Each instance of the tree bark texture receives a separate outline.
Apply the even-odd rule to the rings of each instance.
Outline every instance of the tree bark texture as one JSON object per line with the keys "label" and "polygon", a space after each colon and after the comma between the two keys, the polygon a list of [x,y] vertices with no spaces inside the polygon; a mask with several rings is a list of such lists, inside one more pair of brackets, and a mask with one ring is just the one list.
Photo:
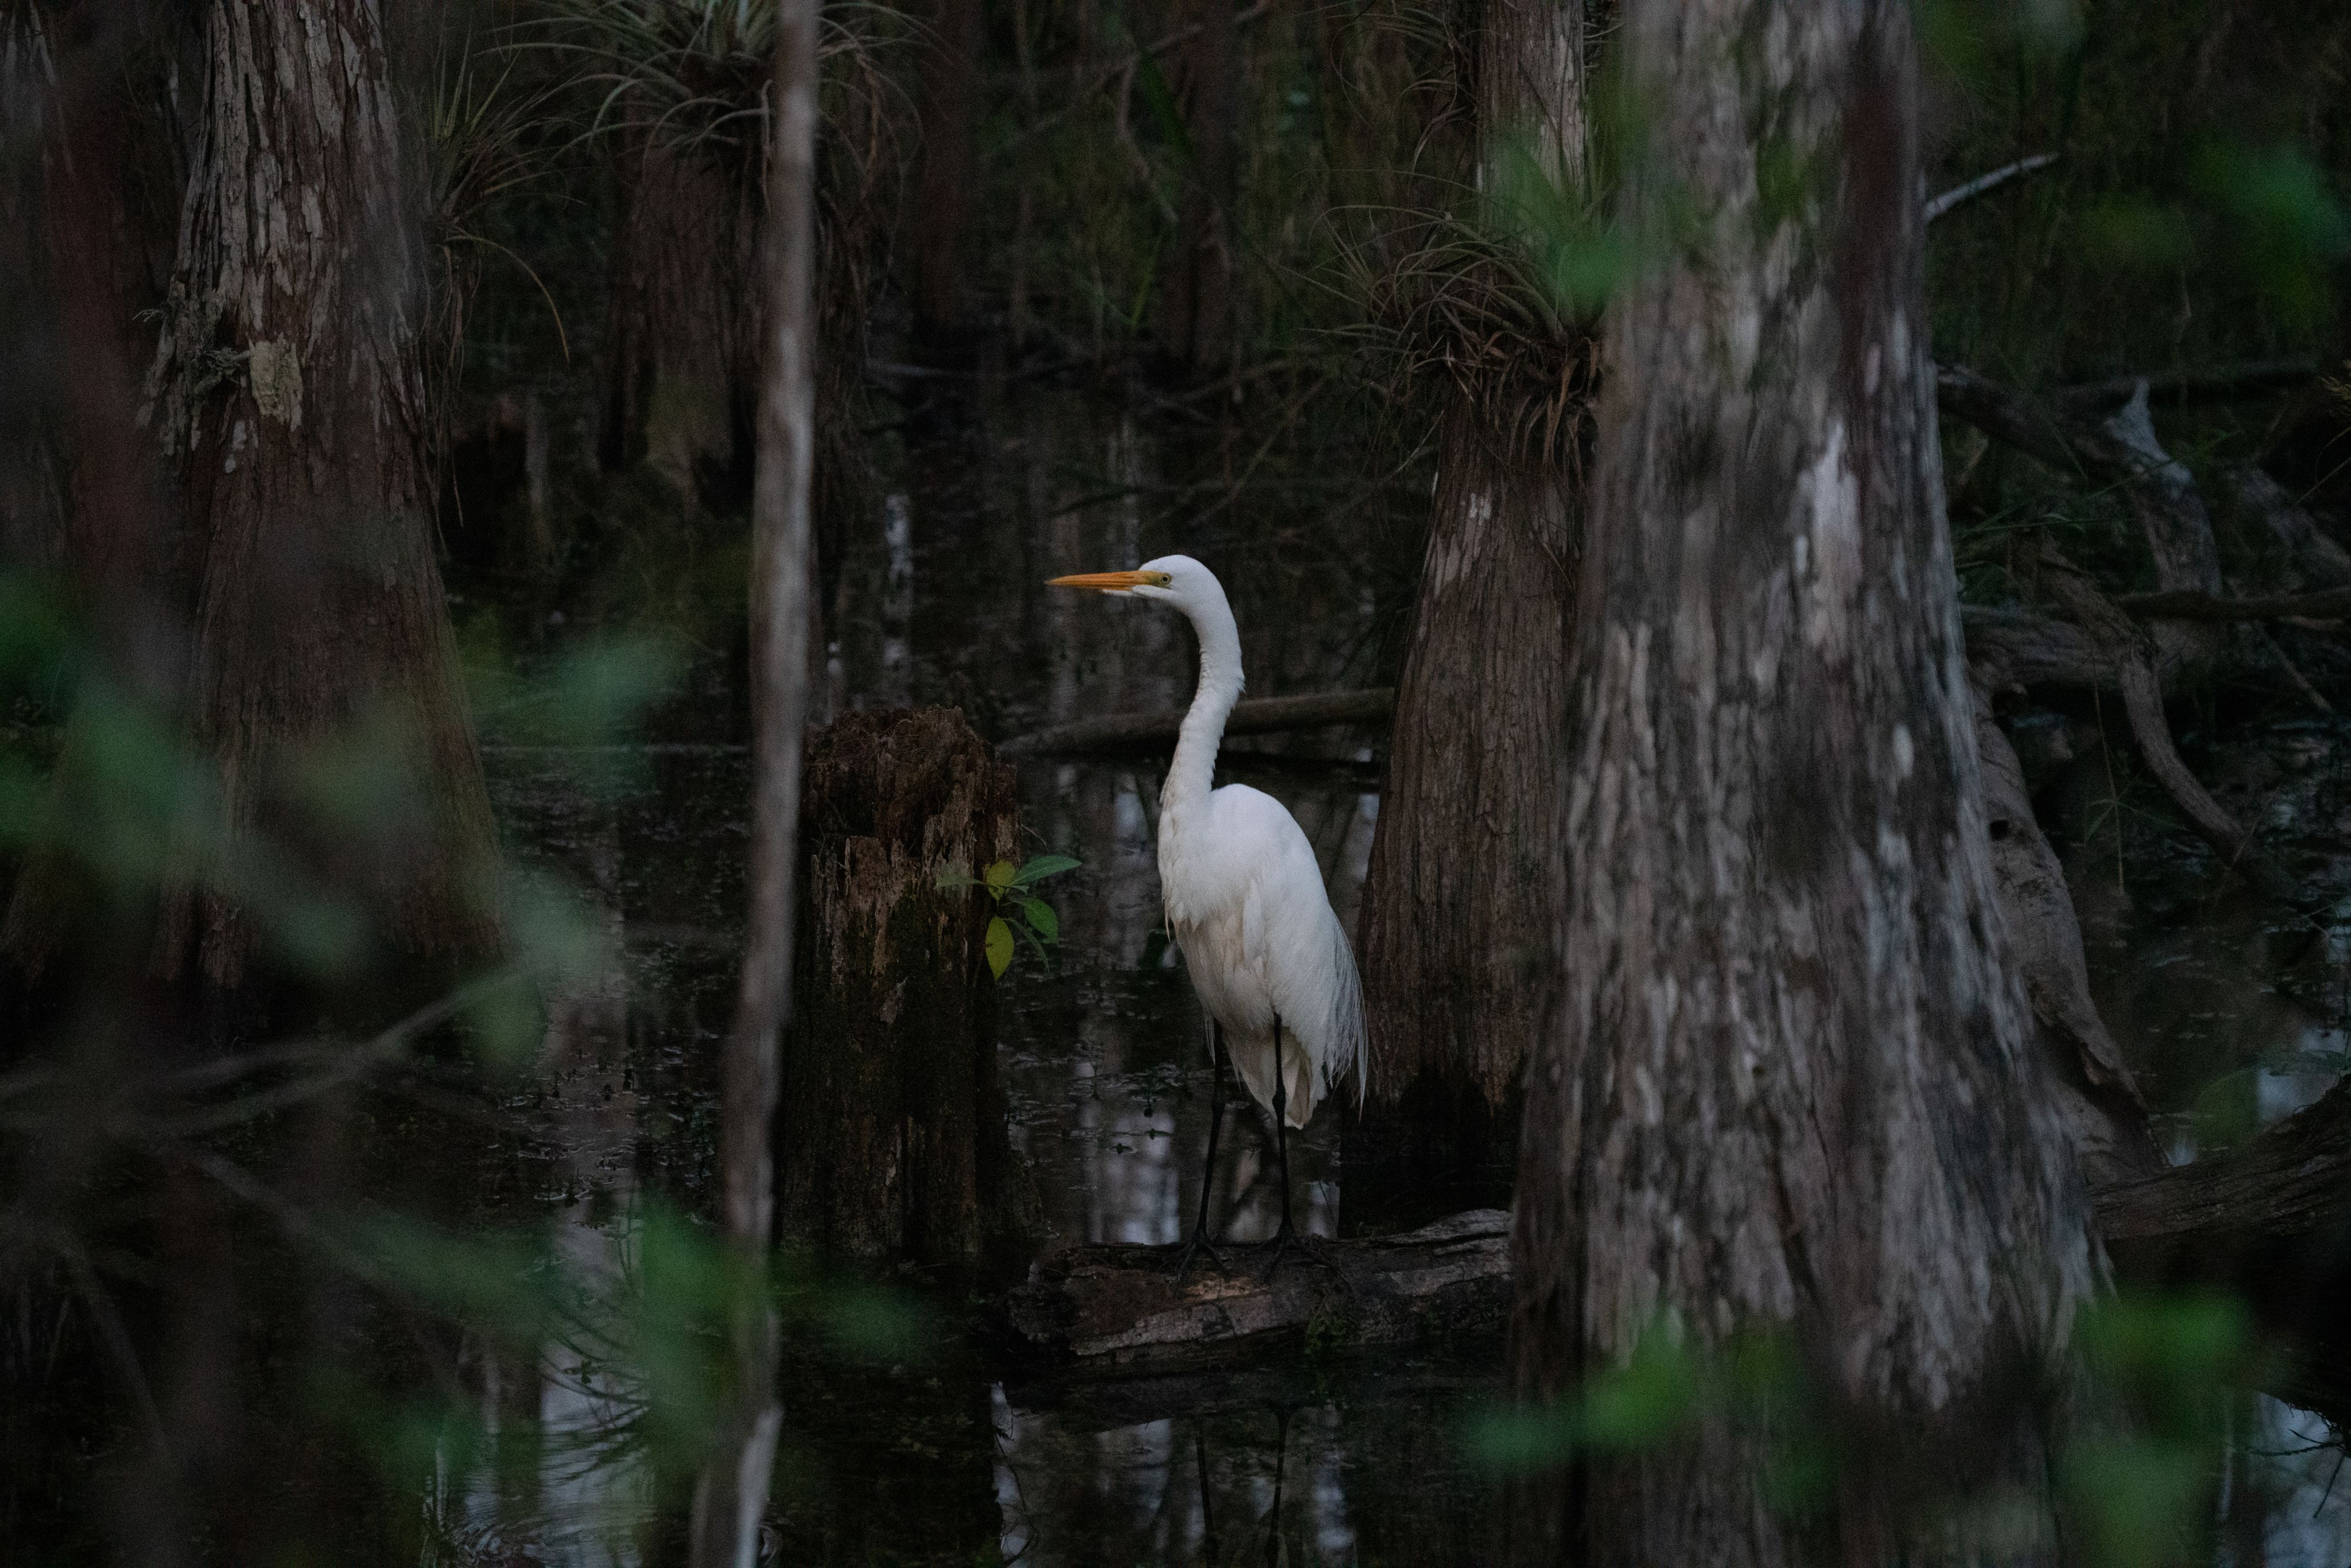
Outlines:
{"label": "tree bark texture", "polygon": [[804,731],[811,676],[810,486],[815,451],[815,161],[819,103],[819,0],[790,0],[779,5],[766,146],[765,335],[752,528],[750,625],[754,788],[747,927],[737,1012],[725,1059],[720,1153],[724,1228],[747,1284],[729,1305],[735,1384],[713,1456],[697,1481],[689,1547],[694,1568],[756,1568],[782,1413],[776,1390],[779,1324],[774,1301],[758,1284],[775,1237],[775,1169],[772,1132],[779,1092],[779,1040],[790,1015],[794,904]]}
{"label": "tree bark texture", "polygon": [[1240,68],[1238,34],[1232,0],[1179,0],[1173,16],[1196,29],[1182,47],[1176,74],[1190,149],[1160,308],[1158,336],[1168,357],[1189,371],[1208,371],[1224,364],[1233,355],[1233,259],[1230,213],[1238,193]]}
{"label": "tree bark texture", "polygon": [[944,873],[972,876],[1017,853],[1015,775],[972,730],[957,709],[846,713],[815,737],[808,752],[803,795],[803,897],[795,1015],[784,1054],[778,1177],[786,1240],[836,1253],[949,1264],[977,1263],[1007,1214],[1008,1148],[995,1068],[994,981],[983,951],[990,900],[982,890],[939,886]]}
{"label": "tree bark texture", "polygon": [[1557,766],[1567,739],[1566,616],[1581,501],[1577,478],[1514,470],[1467,434],[1447,436],[1391,736],[1388,768],[1364,894],[1362,943],[1371,1051],[1370,1097],[1348,1151],[1351,1182],[1353,1220],[1376,1211],[1381,1188],[1474,1189],[1480,1171],[1506,1161],[1525,1059],[1546,1018],[1565,856]]}
{"label": "tree bark texture", "polygon": [[[360,889],[392,946],[413,956],[460,961],[495,947],[494,831],[431,534],[434,501],[420,340],[425,311],[420,170],[388,82],[376,0],[263,0],[210,6],[204,24],[204,100],[182,217],[178,257],[146,411],[178,471],[201,555],[193,696],[198,739],[219,764],[230,844],[206,872],[265,841],[291,849],[334,885]],[[220,986],[235,987],[257,949],[254,911],[214,881],[181,894],[168,913],[161,963],[169,973],[190,963]],[[330,822],[302,803],[304,753],[362,731],[384,738],[369,823]]]}
{"label": "tree bark texture", "polygon": [[1559,1021],[1530,1071],[1514,1256],[1513,1382],[1523,1397],[1553,1400],[1627,1355],[1653,1326],[1717,1348],[1745,1330],[1787,1337],[1852,1444],[1831,1512],[1806,1530],[1770,1505],[1774,1413],[1705,1409],[1689,1435],[1519,1490],[1514,1548],[1524,1562],[1776,1563],[1958,1558],[1981,1543],[1926,1534],[1933,1505],[1991,1485],[2043,1486],[2042,1404],[2072,1309],[2092,1289],[2096,1249],[2065,1124],[2046,1092],[1997,904],[1939,471],[1920,262],[1916,64],[1905,8],[1889,1],[1793,10],[1745,0],[1663,0],[1627,10],[1628,73],[1649,118],[1628,201],[1635,228],[1662,252],[1610,309],[1595,484],[1574,632],[1577,734],[1567,808],[1570,883]]}
{"label": "tree bark texture", "polygon": [[[1479,1174],[1505,1169],[1525,1058],[1546,1014],[1564,864],[1562,804],[1555,776],[1567,732],[1567,618],[1583,504],[1588,380],[1555,442],[1527,451],[1515,430],[1491,428],[1491,403],[1466,386],[1448,389],[1428,538],[1397,694],[1388,768],[1364,891],[1362,938],[1374,1096],[1350,1145],[1351,1218],[1379,1217],[1387,1190],[1476,1199]],[[1583,155],[1583,5],[1487,0],[1477,40],[1479,139],[1490,158],[1507,137],[1529,136],[1554,172],[1579,171]],[[1506,347],[1504,358],[1541,360],[1552,345]]]}

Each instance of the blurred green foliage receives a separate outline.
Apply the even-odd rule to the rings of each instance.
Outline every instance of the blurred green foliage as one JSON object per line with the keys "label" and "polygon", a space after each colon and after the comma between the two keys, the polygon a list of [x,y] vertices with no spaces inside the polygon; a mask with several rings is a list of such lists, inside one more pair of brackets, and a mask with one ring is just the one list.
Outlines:
{"label": "blurred green foliage", "polygon": [[[2148,1568],[2211,1559],[2219,1481],[2243,1434],[2231,1431],[2228,1412],[2265,1371],[2253,1325],[2241,1303],[2220,1295],[2105,1296],[2081,1311],[2073,1330],[2078,1366],[2068,1380],[2053,1478],[2067,1535],[2093,1568]],[[1722,1422],[1762,1438],[1769,1455],[1763,1496],[1772,1508],[1800,1518],[1829,1503],[1865,1455],[1862,1433],[1843,1427],[1788,1329],[1753,1325],[1708,1348],[1664,1320],[1642,1333],[1626,1360],[1599,1372],[1554,1408],[1499,1407],[1478,1412],[1462,1437],[1475,1462],[1507,1476],[1665,1448],[1692,1438],[1702,1424]],[[1952,1525],[1985,1541],[2012,1538],[2024,1546],[2044,1531],[2031,1499],[1941,1498]]]}

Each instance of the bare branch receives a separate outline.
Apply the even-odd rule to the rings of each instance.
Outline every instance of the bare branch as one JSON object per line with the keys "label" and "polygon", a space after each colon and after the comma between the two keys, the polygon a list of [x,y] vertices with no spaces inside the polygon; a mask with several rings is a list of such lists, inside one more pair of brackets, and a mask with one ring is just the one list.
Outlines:
{"label": "bare branch", "polygon": [[2224,401],[2298,385],[2316,378],[2318,364],[2307,359],[2292,358],[2247,361],[2210,370],[2156,376],[2126,376],[2060,388],[2053,396],[2068,404],[2093,406],[2127,401],[2143,383],[2151,401],[2173,405]]}
{"label": "bare branch", "polygon": [[2116,663],[2130,727],[2149,768],[2189,822],[2214,850],[2226,868],[2241,873],[2266,896],[2283,902],[2291,900],[2294,883],[2258,849],[2252,837],[2210,795],[2180,758],[2170,736],[2153,659],[2141,633],[2105,595],[2053,546],[2043,543],[2043,580],[2079,623],[2108,649]]}
{"label": "bare branch", "polygon": [[1929,200],[1925,206],[1924,220],[1931,223],[1959,205],[1997,187],[2014,178],[2053,163],[2058,159],[2054,152],[2032,155],[1991,171],[1951,189]]}

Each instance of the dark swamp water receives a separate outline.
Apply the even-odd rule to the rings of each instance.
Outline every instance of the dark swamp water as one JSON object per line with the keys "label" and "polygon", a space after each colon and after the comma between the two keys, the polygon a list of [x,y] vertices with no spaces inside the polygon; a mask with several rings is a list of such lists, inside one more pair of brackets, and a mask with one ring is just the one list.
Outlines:
{"label": "dark swamp water", "polygon": [[[460,562],[452,571],[461,620],[496,623],[527,665],[643,622],[648,601],[678,598],[682,672],[628,739],[549,745],[520,711],[485,704],[486,756],[508,853],[605,939],[612,960],[551,992],[537,1054],[464,1117],[400,1100],[363,1118],[367,1201],[421,1213],[458,1236],[518,1240],[570,1304],[532,1331],[465,1296],[441,1302],[427,1331],[378,1315],[341,1342],[344,1380],[299,1379],[254,1422],[282,1428],[282,1460],[245,1476],[256,1516],[349,1518],[325,1562],[623,1565],[663,1555],[678,1493],[648,1413],[658,1402],[660,1325],[630,1321],[661,1268],[663,1215],[708,1211],[719,1048],[731,1012],[739,942],[747,768],[726,623],[740,598],[722,545],[655,534],[629,570],[554,594]],[[1499,1343],[1296,1358],[1217,1376],[1096,1385],[1041,1381],[969,1347],[956,1327],[968,1302],[936,1282],[899,1281],[894,1296],[843,1286],[849,1310],[796,1320],[770,1520],[774,1562],[857,1563],[1474,1563],[1490,1559],[1497,1481],[1470,1438],[1477,1411],[1499,1388]],[[953,419],[890,448],[867,528],[845,541],[830,685],[835,707],[956,703],[994,740],[1087,715],[1180,706],[1192,685],[1189,631],[1158,609],[1046,591],[1044,578],[1187,550],[1223,575],[1241,625],[1252,695],[1331,690],[1388,680],[1416,553],[1407,485],[1345,464],[1270,471],[1260,431],[1138,413],[1074,389],[957,399]],[[1084,862],[1050,887],[1064,939],[1050,969],[1024,952],[1002,984],[999,1053],[1016,1151],[1043,1198],[1046,1242],[1178,1240],[1198,1186],[1208,1075],[1196,1005],[1161,931],[1153,839],[1159,759],[1022,760],[1019,794],[1029,842]],[[2335,907],[2322,941],[2294,947],[2213,891],[2210,866],[2134,812],[2118,857],[2110,833],[2084,908],[2102,1007],[2140,1057],[2181,1158],[2307,1103],[2345,1063],[2351,896]],[[2252,1397],[2233,1411],[2219,1534],[2224,1563],[2314,1568],[2351,1564],[2351,1500],[2314,1417]],[[1351,927],[1378,810],[1379,736],[1328,730],[1229,747],[1219,775],[1265,787],[1297,813]],[[2313,878],[2351,894],[2351,727],[2276,715],[2216,783],[2231,807],[2289,831]],[[1326,1235],[1345,1222],[1337,1117],[1323,1115],[1300,1141],[1301,1218]],[[1275,1216],[1270,1150],[1246,1127],[1224,1145],[1232,1236],[1268,1234]],[[307,1434],[353,1430],[364,1407],[377,1461],[356,1477],[312,1463]],[[292,1317],[305,1303],[260,1291],[246,1310]]]}

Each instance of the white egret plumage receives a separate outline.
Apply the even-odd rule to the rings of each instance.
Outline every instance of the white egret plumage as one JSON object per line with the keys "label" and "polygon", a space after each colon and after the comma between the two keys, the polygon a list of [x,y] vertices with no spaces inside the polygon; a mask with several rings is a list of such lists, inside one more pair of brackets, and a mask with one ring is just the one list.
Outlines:
{"label": "white egret plumage", "polygon": [[1058,577],[1050,583],[1161,601],[1183,612],[1194,626],[1200,650],[1199,681],[1162,789],[1157,856],[1168,929],[1211,1022],[1215,1070],[1208,1162],[1190,1251],[1207,1242],[1207,1202],[1220,1124],[1224,1064],[1229,1060],[1255,1100],[1274,1114],[1283,1213],[1276,1241],[1292,1239],[1286,1132],[1306,1126],[1322,1099],[1352,1074],[1360,1099],[1367,1070],[1360,984],[1347,938],[1330,903],[1312,846],[1291,814],[1271,797],[1242,784],[1211,788],[1222,732],[1244,685],[1238,630],[1221,584],[1208,569],[1189,557],[1169,555],[1134,570]]}

